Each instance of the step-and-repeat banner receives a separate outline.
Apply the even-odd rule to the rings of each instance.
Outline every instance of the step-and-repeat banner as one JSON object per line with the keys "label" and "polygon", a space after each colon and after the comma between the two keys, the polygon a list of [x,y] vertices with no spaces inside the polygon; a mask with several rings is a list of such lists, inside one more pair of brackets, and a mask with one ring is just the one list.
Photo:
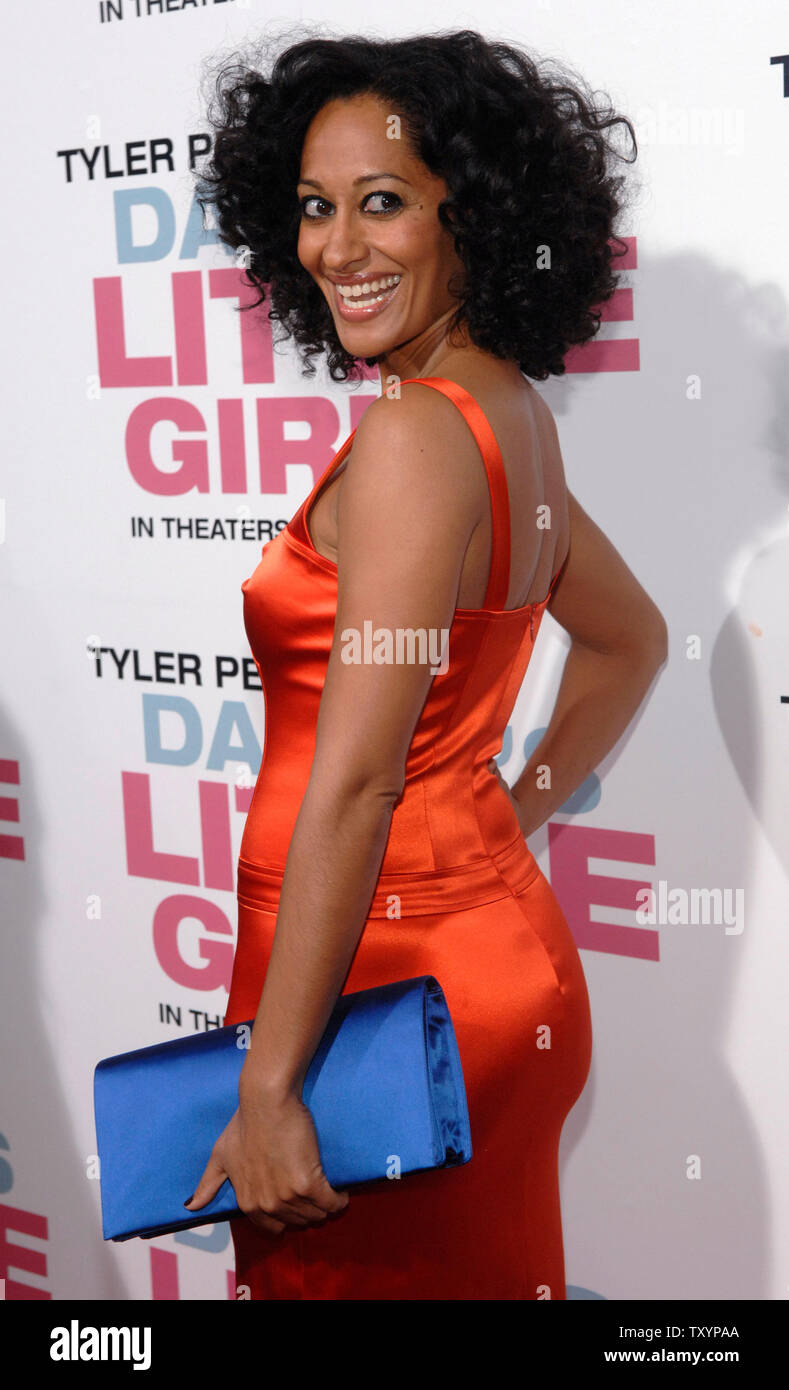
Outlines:
{"label": "step-and-repeat banner", "polygon": [[[4,142],[2,565],[2,705],[0,709],[0,874],[2,881],[2,1093],[0,1107],[0,1288],[7,1299],[231,1299],[237,1296],[227,1222],[149,1241],[103,1243],[92,1097],[93,1068],[100,1058],[222,1024],[235,943],[235,861],[264,742],[264,701],[243,628],[241,584],[380,389],[375,373],[354,386],[303,376],[293,349],[274,345],[265,309],[237,312],[249,298],[240,267],[203,224],[192,177],[206,151],[204,64],[269,25],[265,5],[182,0],[32,0],[5,11]],[[485,33],[568,63],[635,123],[641,193],[628,216],[626,269],[594,342],[571,356],[566,376],[538,384],[558,422],[570,489],[611,539],[668,620],[671,654],[633,723],[603,764],[530,842],[566,913],[581,953],[592,1002],[595,1051],[589,1080],[563,1131],[560,1161],[569,1298],[780,1299],[789,1288],[785,1078],[789,729],[787,325],[789,192],[789,23],[780,1],[631,5],[628,0],[505,2]],[[569,639],[548,615],[498,762],[513,781],[548,721]],[[449,4],[400,4],[375,31],[356,0],[338,10],[320,0],[309,20],[382,38],[482,25]],[[301,6],[286,4],[275,27],[300,19]]]}

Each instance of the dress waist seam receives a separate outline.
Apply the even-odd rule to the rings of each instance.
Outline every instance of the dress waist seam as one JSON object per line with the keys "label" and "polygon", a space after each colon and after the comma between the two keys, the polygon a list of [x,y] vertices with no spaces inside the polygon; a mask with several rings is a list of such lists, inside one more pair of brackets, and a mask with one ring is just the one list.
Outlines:
{"label": "dress waist seam", "polygon": [[[369,917],[392,917],[441,913],[448,910],[477,906],[501,900],[526,888],[540,873],[539,866],[521,835],[506,846],[481,859],[464,864],[429,870],[380,873],[368,912]],[[237,879],[237,896],[239,903],[254,908],[274,909],[278,907],[285,867],[254,863],[239,855]]]}

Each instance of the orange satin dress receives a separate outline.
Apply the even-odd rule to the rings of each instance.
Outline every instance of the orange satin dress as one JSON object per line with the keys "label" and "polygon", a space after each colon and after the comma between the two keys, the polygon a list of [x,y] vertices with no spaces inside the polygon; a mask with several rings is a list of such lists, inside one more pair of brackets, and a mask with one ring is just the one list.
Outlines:
{"label": "orange satin dress", "polygon": [[[254,1300],[529,1300],[566,1298],[557,1153],[563,1121],[586,1083],[593,1040],[587,987],[576,943],[552,890],[524,839],[508,796],[486,764],[498,753],[553,588],[540,603],[505,610],[511,543],[506,473],[492,429],[475,399],[454,382],[436,377],[418,380],[443,392],[461,410],[479,445],[490,485],[493,531],[491,571],[482,609],[456,609],[449,636],[450,666],[434,676],[409,748],[404,793],[395,805],[378,882],[343,993],[428,973],[439,979],[452,1014],[466,1085],[474,1157],[464,1166],[416,1173],[350,1188],[346,1210],[320,1224],[268,1234],[243,1216],[231,1221],[238,1285],[247,1285]],[[259,565],[243,585],[245,627],[265,692],[265,733],[263,757],[242,839],[237,875],[238,935],[226,1024],[254,1018],[266,974],[287,852],[312,764],[316,723],[335,620],[338,568],[314,549],[307,528],[309,507],[352,443],[352,433],[284,531],[265,545]],[[399,896],[400,916],[392,918],[391,894]]]}

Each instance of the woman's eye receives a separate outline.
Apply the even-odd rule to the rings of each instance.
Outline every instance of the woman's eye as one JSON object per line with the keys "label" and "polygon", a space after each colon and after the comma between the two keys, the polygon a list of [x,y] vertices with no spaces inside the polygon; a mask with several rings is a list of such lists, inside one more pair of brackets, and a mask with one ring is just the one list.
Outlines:
{"label": "woman's eye", "polygon": [[[369,212],[376,216],[381,216],[398,210],[402,205],[402,199],[394,192],[380,190],[368,194],[363,201],[362,206],[364,210]],[[318,195],[310,195],[300,199],[300,204],[302,215],[309,220],[315,220],[326,215],[333,205],[326,199]]]}
{"label": "woman's eye", "polygon": [[[377,191],[369,194],[365,200],[365,206],[367,210],[372,212],[377,215],[393,211],[402,205],[402,200],[396,193],[385,191]],[[391,206],[369,207],[370,200],[383,200]]]}
{"label": "woman's eye", "polygon": [[313,209],[310,209],[308,205],[315,204],[322,205],[323,209],[330,206],[326,200],[316,195],[311,195],[302,199],[300,203],[302,213],[305,217],[312,218],[318,217],[322,215],[322,211]]}

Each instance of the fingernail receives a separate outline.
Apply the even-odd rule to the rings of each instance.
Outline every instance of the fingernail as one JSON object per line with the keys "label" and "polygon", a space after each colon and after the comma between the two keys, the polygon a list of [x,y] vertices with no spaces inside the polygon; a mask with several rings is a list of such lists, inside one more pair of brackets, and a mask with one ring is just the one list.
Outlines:
{"label": "fingernail", "polygon": [[191,1194],[189,1198],[184,1202],[184,1206],[188,1206],[189,1203],[193,1200],[194,1194]]}

